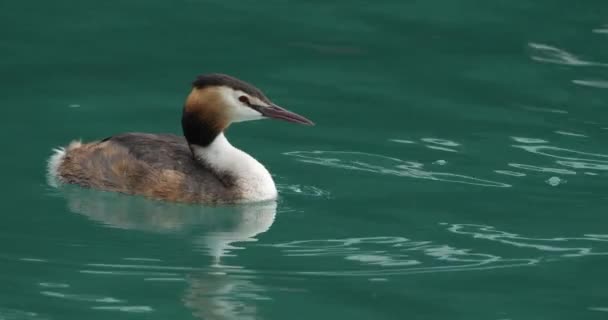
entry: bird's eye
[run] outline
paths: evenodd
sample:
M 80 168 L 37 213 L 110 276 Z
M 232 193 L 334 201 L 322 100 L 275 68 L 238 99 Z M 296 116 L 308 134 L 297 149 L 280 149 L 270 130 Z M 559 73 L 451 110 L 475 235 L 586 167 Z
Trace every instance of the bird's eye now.
M 244 96 L 241 96 L 238 98 L 240 102 L 241 102 L 248 105 L 250 104 L 249 99 L 248 97 L 243 95 Z

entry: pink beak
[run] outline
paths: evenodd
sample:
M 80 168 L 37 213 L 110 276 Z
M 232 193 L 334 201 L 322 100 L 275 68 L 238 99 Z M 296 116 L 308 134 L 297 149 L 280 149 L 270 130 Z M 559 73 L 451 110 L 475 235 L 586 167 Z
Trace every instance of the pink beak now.
M 267 107 L 263 107 L 256 109 L 264 116 L 270 118 L 278 119 L 290 122 L 297 123 L 305 125 L 309 125 L 311 126 L 315 124 L 312 121 L 302 116 L 292 112 L 273 104 L 273 105 Z

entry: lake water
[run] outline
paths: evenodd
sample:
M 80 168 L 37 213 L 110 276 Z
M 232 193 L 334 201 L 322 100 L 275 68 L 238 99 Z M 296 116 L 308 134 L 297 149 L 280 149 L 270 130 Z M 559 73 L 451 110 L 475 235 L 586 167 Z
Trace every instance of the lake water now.
M 59 1 L 41 2 L 11 1 L 0 4 L 1 133 L 3 174 L 0 234 L 0 319 L 496 319 L 608 319 L 608 215 L 608 73 L 608 2 L 602 1 L 263 1 Z M 171 204 L 77 188 L 55 189 L 46 183 L 45 168 L 51 149 L 77 139 L 92 140 L 127 131 L 180 133 L 181 106 L 196 74 L 219 71 L 250 81 L 265 91 L 274 101 L 317 122 L 312 128 L 269 120 L 235 125 L 227 133 L 233 144 L 252 154 L 271 170 L 279 187 L 280 198 L 276 203 L 214 208 Z

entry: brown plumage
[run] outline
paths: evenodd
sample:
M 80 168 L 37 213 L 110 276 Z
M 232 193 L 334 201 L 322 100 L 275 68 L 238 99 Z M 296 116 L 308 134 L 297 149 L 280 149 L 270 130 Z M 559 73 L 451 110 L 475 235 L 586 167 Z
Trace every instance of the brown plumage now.
M 62 182 L 115 192 L 141 195 L 155 199 L 182 202 L 201 202 L 208 203 L 235 202 L 241 197 L 237 189 L 231 187 L 233 183 L 231 176 L 216 176 L 199 162 L 195 160 L 186 141 L 183 137 L 167 134 L 128 133 L 111 137 L 105 140 L 85 144 L 73 143 L 66 149 L 65 156 L 57 170 Z

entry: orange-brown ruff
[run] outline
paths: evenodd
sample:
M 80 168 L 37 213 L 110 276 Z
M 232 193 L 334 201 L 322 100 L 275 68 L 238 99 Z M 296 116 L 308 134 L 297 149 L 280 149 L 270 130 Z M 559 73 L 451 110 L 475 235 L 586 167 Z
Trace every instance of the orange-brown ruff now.
M 88 143 L 72 142 L 66 149 L 58 149 L 49 161 L 49 175 L 54 183 L 64 183 L 122 193 L 140 195 L 156 199 L 179 202 L 216 203 L 232 203 L 273 199 L 276 195 L 276 189 L 269 173 L 260 163 L 244 152 L 230 145 L 223 132 L 231 123 L 266 118 L 275 118 L 308 125 L 313 124 L 308 119 L 276 106 L 257 89 L 251 85 L 226 75 L 212 74 L 198 77 L 185 103 L 182 118 L 183 136 L 168 134 L 126 133 L 112 136 L 103 140 Z

